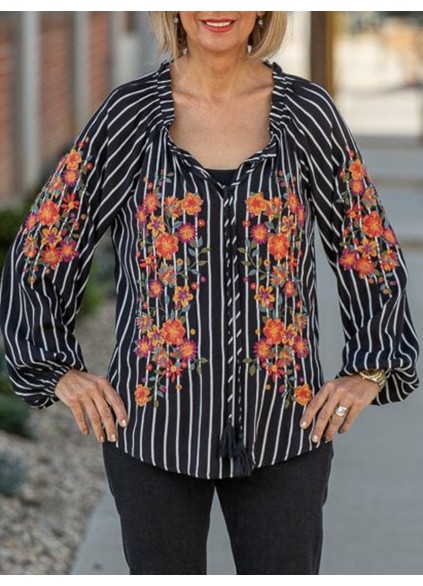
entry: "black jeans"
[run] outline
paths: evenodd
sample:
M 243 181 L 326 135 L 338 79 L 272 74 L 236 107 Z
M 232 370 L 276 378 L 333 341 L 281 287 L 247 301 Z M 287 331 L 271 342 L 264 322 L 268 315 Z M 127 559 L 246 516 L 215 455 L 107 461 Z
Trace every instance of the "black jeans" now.
M 124 552 L 130 574 L 207 574 L 207 541 L 211 508 L 215 486 L 229 534 L 237 574 L 318 574 L 322 547 L 322 510 L 326 499 L 333 452 L 332 442 L 282 463 L 254 469 L 250 477 L 215 479 L 201 479 L 165 470 L 140 461 L 125 453 L 113 444 L 105 442 L 103 446 L 104 462 L 110 489 L 113 495 L 120 518 Z

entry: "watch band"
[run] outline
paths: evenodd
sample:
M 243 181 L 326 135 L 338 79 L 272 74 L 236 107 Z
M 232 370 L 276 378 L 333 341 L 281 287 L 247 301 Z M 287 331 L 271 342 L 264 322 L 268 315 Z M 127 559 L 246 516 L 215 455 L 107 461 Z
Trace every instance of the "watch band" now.
M 385 386 L 386 382 L 386 374 L 384 370 L 380 369 L 372 368 L 364 370 L 358 372 L 362 378 L 376 382 L 378 385 L 380 390 Z

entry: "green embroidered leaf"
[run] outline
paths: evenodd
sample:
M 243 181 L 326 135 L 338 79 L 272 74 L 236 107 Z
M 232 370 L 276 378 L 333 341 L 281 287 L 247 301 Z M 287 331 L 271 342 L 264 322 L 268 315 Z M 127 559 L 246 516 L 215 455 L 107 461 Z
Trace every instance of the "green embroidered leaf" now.
M 159 406 L 159 401 L 158 399 L 154 399 L 153 404 L 155 408 L 158 408 Z
M 256 371 L 256 367 L 255 363 L 251 365 L 249 369 L 249 373 L 252 377 L 254 375 Z

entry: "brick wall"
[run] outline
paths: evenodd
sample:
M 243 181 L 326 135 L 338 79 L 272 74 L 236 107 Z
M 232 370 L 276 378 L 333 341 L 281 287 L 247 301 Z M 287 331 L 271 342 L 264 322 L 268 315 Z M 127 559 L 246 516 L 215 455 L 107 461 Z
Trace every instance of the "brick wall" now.
M 15 15 L 9 15 L 0 17 L 0 179 L 0 205 L 5 202 L 13 191 L 14 168 L 13 161 L 13 130 L 15 117 L 13 96 L 14 84 L 13 64 L 14 58 L 14 39 L 16 31 L 16 24 L 17 20 Z
M 109 92 L 110 88 L 111 69 L 109 16 L 107 12 L 90 12 L 90 34 L 89 38 L 90 42 L 89 75 L 91 84 L 90 87 L 90 110 L 94 112 Z
M 64 148 L 68 146 L 80 128 L 75 128 L 72 95 L 72 48 L 73 36 L 71 12 L 40 12 L 40 91 L 38 109 L 40 124 L 40 184 L 43 179 L 42 174 L 52 167 Z M 19 65 L 17 53 L 20 13 L 0 13 L 0 208 L 25 197 L 25 190 L 17 187 L 20 170 L 25 163 L 17 152 L 17 119 L 15 110 L 17 85 L 15 72 Z M 111 49 L 109 24 L 110 12 L 89 12 L 88 50 L 89 88 L 88 112 L 94 112 L 110 91 L 111 67 Z
M 42 161 L 48 161 L 56 156 L 57 150 L 68 141 L 73 133 L 72 122 L 72 94 L 71 90 L 72 76 L 72 56 L 71 45 L 72 23 L 70 13 L 42 12 L 40 25 L 41 35 L 40 58 L 40 100 L 39 104 L 41 155 Z

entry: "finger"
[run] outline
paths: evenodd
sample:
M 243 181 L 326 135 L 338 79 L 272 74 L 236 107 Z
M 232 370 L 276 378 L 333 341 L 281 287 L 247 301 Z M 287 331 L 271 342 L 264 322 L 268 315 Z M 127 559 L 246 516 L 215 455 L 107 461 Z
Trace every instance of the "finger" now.
M 69 405 L 77 425 L 80 431 L 85 435 L 89 435 L 89 428 L 85 417 L 84 412 L 79 401 Z
M 301 419 L 300 423 L 300 427 L 305 429 L 309 426 L 316 414 L 321 408 L 327 399 L 329 392 L 329 387 L 326 382 L 310 401 Z
M 333 412 L 329 419 L 328 424 L 324 432 L 324 438 L 325 442 L 332 441 L 335 435 L 343 424 L 344 424 L 349 414 L 353 404 L 348 404 L 344 401 L 341 400 L 335 408 L 339 405 L 345 406 L 348 410 L 345 416 L 341 416 Z
M 349 411 L 345 419 L 343 424 L 341 426 L 338 431 L 340 433 L 345 433 L 348 431 L 360 412 L 360 408 L 356 406 L 352 406 L 352 407 Z
M 109 405 L 106 401 L 102 393 L 103 392 L 100 387 L 97 392 L 94 392 L 91 396 L 100 417 L 101 423 L 107 435 L 108 440 L 112 442 L 116 442 L 117 438 L 117 434 L 114 420 L 111 409 Z
M 105 399 L 112 408 L 120 425 L 123 427 L 127 426 L 128 417 L 125 405 L 121 397 L 117 391 L 112 387 L 107 379 L 103 379 L 103 384 L 102 386 Z
M 312 441 L 315 443 L 319 443 L 327 427 L 334 410 L 340 402 L 340 396 L 339 392 L 335 392 L 329 396 L 324 404 L 319 411 L 315 426 L 313 432 Z
M 94 402 L 90 396 L 86 395 L 83 400 L 83 405 L 96 437 L 99 442 L 105 442 L 105 436 L 100 415 L 98 411 Z

